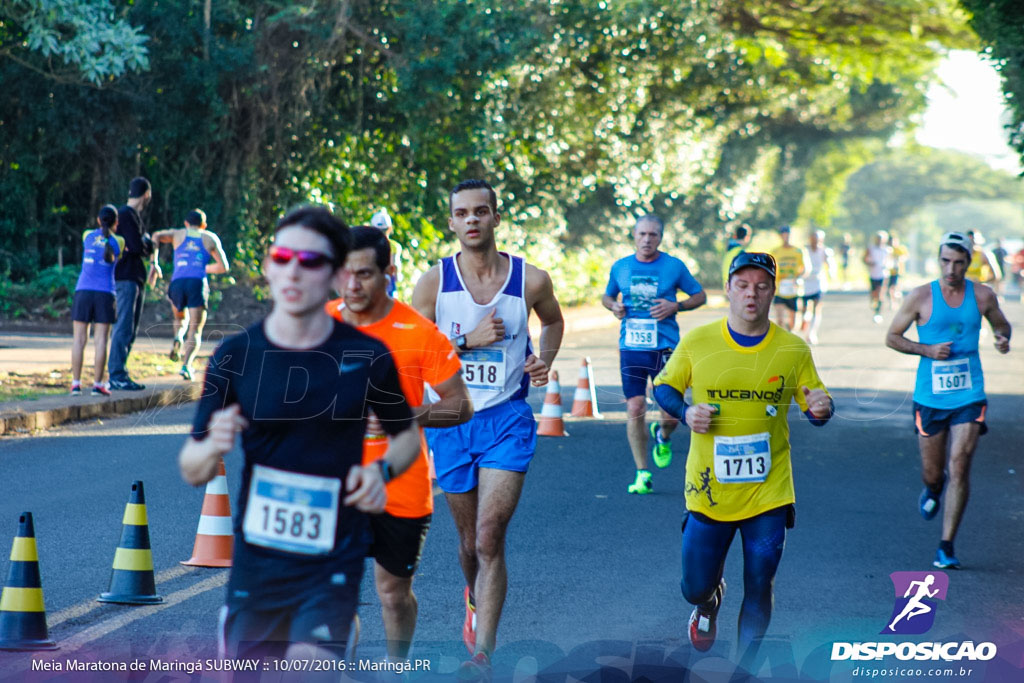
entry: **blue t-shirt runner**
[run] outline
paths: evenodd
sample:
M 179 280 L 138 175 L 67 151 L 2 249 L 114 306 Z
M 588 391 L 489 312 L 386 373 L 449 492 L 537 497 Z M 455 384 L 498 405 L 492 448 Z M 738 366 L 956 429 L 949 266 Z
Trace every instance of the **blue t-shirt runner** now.
M 629 493 L 646 494 L 652 491 L 652 476 L 648 468 L 647 446 L 649 434 L 654 441 L 653 458 L 658 467 L 667 467 L 673 458 L 669 438 L 678 422 L 663 411 L 660 422 L 651 422 L 649 433 L 645 422 L 647 385 L 661 371 L 681 336 L 676 316 L 680 311 L 693 309 L 706 302 L 706 295 L 685 264 L 679 259 L 659 251 L 664 229 L 662 219 L 652 214 L 638 219 L 633 232 L 636 253 L 613 263 L 602 303 L 621 320 L 619 336 L 620 376 L 627 407 L 627 436 L 636 470 L 635 481 L 626 488 Z M 677 291 L 683 291 L 689 297 L 682 301 L 677 301 Z
M 675 348 L 680 338 L 679 327 L 674 314 L 660 321 L 655 320 L 650 311 L 655 299 L 675 300 L 677 290 L 692 296 L 703 290 L 700 284 L 695 280 L 685 264 L 679 259 L 659 251 L 652 262 L 642 262 L 634 255 L 620 259 L 613 265 L 605 294 L 613 299 L 620 293 L 627 313 L 620 326 L 619 349 L 655 351 Z

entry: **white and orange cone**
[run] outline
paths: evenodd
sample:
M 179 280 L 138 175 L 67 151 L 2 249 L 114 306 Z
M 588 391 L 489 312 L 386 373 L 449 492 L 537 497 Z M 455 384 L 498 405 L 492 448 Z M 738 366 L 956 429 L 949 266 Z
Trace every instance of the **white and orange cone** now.
M 233 546 L 233 532 L 228 488 L 224 463 L 222 459 L 218 466 L 218 473 L 207 485 L 191 559 L 180 563 L 189 566 L 224 568 L 232 566 Z
M 571 413 L 572 417 L 590 417 L 601 418 L 596 402 L 596 394 L 592 374 L 591 358 L 587 357 L 582 361 Z
M 564 437 L 569 435 L 564 430 L 563 413 L 561 403 L 561 391 L 557 371 L 551 371 L 538 426 L 538 435 L 546 436 Z

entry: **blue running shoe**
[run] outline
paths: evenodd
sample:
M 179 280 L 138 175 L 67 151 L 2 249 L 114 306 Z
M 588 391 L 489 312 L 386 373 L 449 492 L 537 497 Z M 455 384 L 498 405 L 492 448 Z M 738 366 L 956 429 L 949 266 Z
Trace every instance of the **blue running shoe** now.
M 946 477 L 944 477 L 938 493 L 934 492 L 926 485 L 923 489 L 919 499 L 919 510 L 922 516 L 926 520 L 930 520 L 934 518 L 940 509 L 942 495 L 946 481 Z
M 961 563 L 952 553 L 948 553 L 940 547 L 936 552 L 935 560 L 933 562 L 933 566 L 942 569 L 960 569 Z

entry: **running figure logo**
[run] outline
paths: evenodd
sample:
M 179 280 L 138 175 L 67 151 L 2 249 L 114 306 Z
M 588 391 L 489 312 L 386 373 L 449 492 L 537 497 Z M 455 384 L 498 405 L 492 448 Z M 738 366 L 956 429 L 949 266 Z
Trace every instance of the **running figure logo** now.
M 901 634 L 906 635 L 923 634 L 931 628 L 934 622 L 937 600 L 945 600 L 949 581 L 945 572 L 893 572 L 890 576 L 893 583 L 896 597 L 894 607 L 888 625 L 883 629 L 882 634 Z
M 700 474 L 701 484 L 700 488 L 687 481 L 685 485 L 685 495 L 706 493 L 709 505 L 714 506 L 718 504 L 712 499 L 710 484 L 710 468 L 706 468 Z

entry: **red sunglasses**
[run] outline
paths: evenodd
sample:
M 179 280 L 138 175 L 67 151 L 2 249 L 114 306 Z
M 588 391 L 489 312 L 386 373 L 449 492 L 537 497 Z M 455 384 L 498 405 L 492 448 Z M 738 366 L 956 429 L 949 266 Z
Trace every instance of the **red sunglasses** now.
M 296 250 L 283 246 L 275 245 L 270 247 L 268 254 L 271 260 L 278 265 L 286 265 L 296 258 L 300 267 L 307 269 L 317 269 L 327 264 L 334 264 L 334 258 L 318 251 Z

